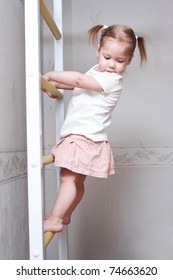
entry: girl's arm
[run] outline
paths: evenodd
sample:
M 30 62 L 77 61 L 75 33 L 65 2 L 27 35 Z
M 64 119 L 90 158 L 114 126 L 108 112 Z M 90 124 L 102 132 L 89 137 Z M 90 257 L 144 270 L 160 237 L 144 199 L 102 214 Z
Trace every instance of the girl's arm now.
M 58 89 L 63 89 L 66 90 L 64 89 L 70 90 L 72 90 L 75 89 L 70 86 L 65 85 L 60 83 L 54 82 L 56 81 L 49 80 L 49 81 L 52 85 Z
M 49 72 L 43 76 L 49 81 L 52 81 L 56 83 L 57 87 L 65 89 L 72 89 L 76 87 L 90 90 L 98 92 L 102 92 L 102 89 L 97 81 L 92 77 L 78 72 L 72 71 L 51 71 L 53 72 Z

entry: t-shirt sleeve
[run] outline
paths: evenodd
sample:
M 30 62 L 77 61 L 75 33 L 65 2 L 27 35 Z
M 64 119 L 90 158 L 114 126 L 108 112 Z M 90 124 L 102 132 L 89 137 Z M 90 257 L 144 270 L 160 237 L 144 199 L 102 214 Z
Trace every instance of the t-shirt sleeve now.
M 97 72 L 97 74 L 93 76 L 97 81 L 100 85 L 103 90 L 103 92 L 107 92 L 108 93 L 114 91 L 118 91 L 122 89 L 122 83 L 123 77 L 115 73 L 103 72 Z

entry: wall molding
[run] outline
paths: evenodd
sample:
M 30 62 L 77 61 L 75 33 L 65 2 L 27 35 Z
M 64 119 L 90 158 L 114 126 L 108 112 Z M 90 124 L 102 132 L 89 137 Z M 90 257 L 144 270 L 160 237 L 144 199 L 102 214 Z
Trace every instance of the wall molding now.
M 132 147 L 122 146 L 116 147 L 112 146 L 113 155 L 116 168 L 117 167 L 149 167 L 173 167 L 173 146 L 155 146 L 145 145 L 147 146 L 136 147 Z M 45 166 L 44 169 L 53 169 L 55 168 L 53 164 L 52 164 Z M 46 154 L 50 153 L 50 150 L 49 150 L 44 149 L 44 154 Z
M 134 167 L 147 166 L 156 166 L 161 167 L 168 166 L 173 167 L 173 146 L 144 146 L 142 147 L 112 147 L 113 154 L 116 167 L 117 166 L 127 166 L 131 167 L 136 166 Z
M 123 167 L 153 167 L 151 166 L 158 167 L 173 167 L 173 146 L 144 146 L 142 147 L 112 147 L 113 154 L 115 163 L 116 166 Z M 26 176 L 27 172 L 27 151 L 0 151 L 0 184 L 7 181 L 17 179 L 15 178 Z M 51 169 L 55 168 L 53 164 L 46 166 L 47 169 Z
M 22 176 L 26 176 L 27 170 L 27 152 L 25 151 L 0 151 L 0 183 L 2 183 L 10 180 L 14 180 L 14 179 Z

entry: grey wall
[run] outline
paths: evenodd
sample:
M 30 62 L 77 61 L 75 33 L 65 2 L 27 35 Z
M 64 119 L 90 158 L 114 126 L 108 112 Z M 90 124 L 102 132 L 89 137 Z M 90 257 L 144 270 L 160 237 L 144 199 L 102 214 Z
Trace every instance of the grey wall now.
M 83 201 L 75 213 L 69 228 L 69 259 L 173 259 L 173 193 L 172 189 L 173 173 L 173 148 L 172 143 L 173 135 L 172 122 L 173 88 L 171 76 L 172 72 L 172 53 L 173 35 L 171 29 L 173 22 L 172 13 L 173 5 L 171 0 L 162 1 L 158 0 L 147 1 L 139 0 L 120 0 L 94 1 L 76 0 L 71 2 L 71 18 L 64 20 L 64 37 L 65 45 L 72 41 L 71 51 L 64 50 L 65 70 L 73 69 L 77 71 L 85 72 L 90 66 L 96 63 L 95 49 L 88 45 L 88 40 L 86 32 L 93 24 L 102 23 L 108 25 L 115 23 L 130 25 L 135 31 L 137 35 L 145 35 L 148 55 L 148 63 L 140 68 L 138 51 L 136 51 L 132 64 L 127 70 L 122 96 L 117 107 L 114 112 L 112 124 L 108 131 L 109 138 L 113 149 L 116 168 L 116 175 L 111 177 L 107 180 L 103 180 L 92 178 L 87 178 L 86 185 L 86 193 Z M 65 100 L 66 106 L 70 95 L 66 92 Z M 69 11 L 69 6 L 64 3 L 64 11 Z
M 0 19 L 0 83 L 1 87 L 0 98 L 0 242 L 1 246 L 0 253 L 0 259 L 26 259 L 29 257 L 28 248 L 28 225 L 27 194 L 26 163 L 26 140 L 25 99 L 25 75 L 24 52 L 24 1 L 14 0 L 1 0 Z

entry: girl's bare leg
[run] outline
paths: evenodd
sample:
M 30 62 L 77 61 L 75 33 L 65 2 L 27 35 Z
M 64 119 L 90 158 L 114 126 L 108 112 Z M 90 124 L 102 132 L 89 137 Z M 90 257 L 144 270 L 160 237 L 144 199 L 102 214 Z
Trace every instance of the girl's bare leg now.
M 76 184 L 77 192 L 76 198 L 73 203 L 69 209 L 66 213 L 63 220 L 63 224 L 67 225 L 69 224 L 71 220 L 71 216 L 73 212 L 77 206 L 80 202 L 84 194 L 84 181 L 86 177 L 87 176 L 84 176 L 79 179 L 78 180 Z
M 77 189 L 77 193 L 76 198 L 68 211 L 65 215 L 63 219 L 63 223 L 64 225 L 68 225 L 69 224 L 71 220 L 71 216 L 73 212 L 77 206 L 80 202 L 84 194 L 84 183 L 83 181 L 85 180 L 81 180 L 79 183 L 78 181 L 76 185 Z M 45 217 L 45 220 L 49 218 L 51 214 L 52 213 L 48 213 Z
M 69 213 L 69 211 L 74 204 L 78 196 L 77 186 L 78 186 L 77 182 L 84 181 L 85 177 L 85 175 L 75 173 L 67 169 L 63 168 L 61 169 L 60 180 L 60 189 L 55 202 L 54 206 L 50 215 L 44 222 L 44 232 L 48 231 L 55 232 L 59 232 L 63 230 L 63 220 L 65 217 L 66 213 Z

